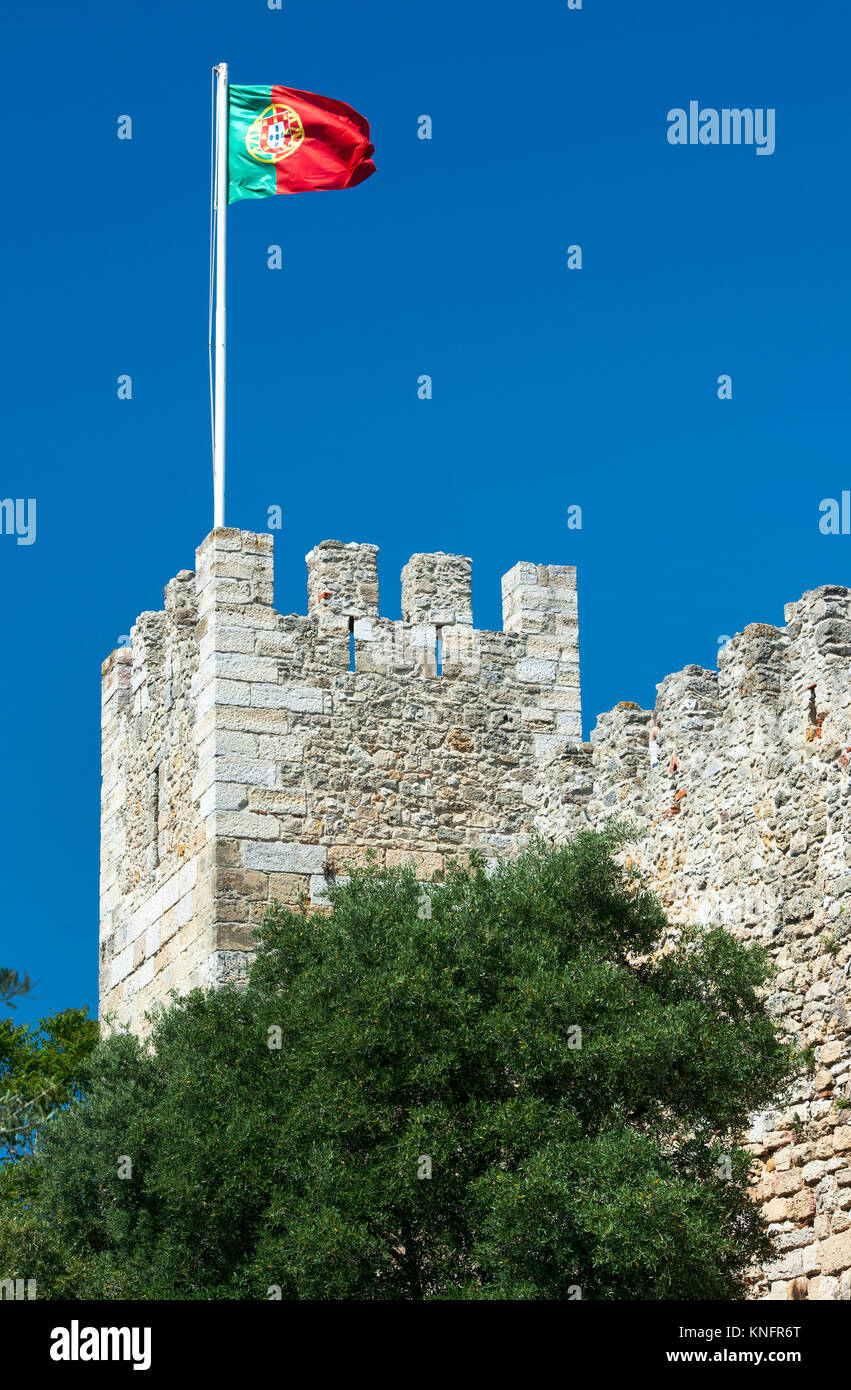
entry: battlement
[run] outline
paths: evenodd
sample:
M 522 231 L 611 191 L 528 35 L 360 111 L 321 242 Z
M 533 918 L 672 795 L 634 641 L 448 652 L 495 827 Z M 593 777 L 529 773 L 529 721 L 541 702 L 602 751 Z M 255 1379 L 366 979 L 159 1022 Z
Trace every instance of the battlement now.
M 308 613 L 349 617 L 359 619 L 377 618 L 379 597 L 377 562 L 378 546 L 325 540 L 306 555 L 308 570 Z
M 307 555 L 307 615 L 281 615 L 273 609 L 273 537 L 220 528 L 198 547 L 195 572 L 183 571 L 166 587 L 164 611 L 142 614 L 131 631 L 131 647 L 112 654 L 103 666 L 103 817 L 101 895 L 101 1012 L 143 1032 L 145 1010 L 172 990 L 220 982 L 244 972 L 251 949 L 251 933 L 271 900 L 321 902 L 328 879 L 371 849 L 387 865 L 411 860 L 425 878 L 442 871 L 448 858 L 477 849 L 492 856 L 523 844 L 532 831 L 542 761 L 581 736 L 575 570 L 519 564 L 504 579 L 506 631 L 490 632 L 473 628 L 470 558 L 441 553 L 414 555 L 402 571 L 402 622 L 380 617 L 376 546 L 330 540 L 319 544 Z

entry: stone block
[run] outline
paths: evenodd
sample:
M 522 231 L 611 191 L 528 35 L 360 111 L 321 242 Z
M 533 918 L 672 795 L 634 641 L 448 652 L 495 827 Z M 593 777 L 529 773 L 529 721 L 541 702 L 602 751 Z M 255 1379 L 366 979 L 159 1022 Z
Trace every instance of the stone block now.
M 555 681 L 557 668 L 556 662 L 534 658 L 525 658 L 518 661 L 516 671 L 518 681 L 539 684 L 551 684 Z
M 326 694 L 322 689 L 263 683 L 253 683 L 250 688 L 250 703 L 253 707 L 313 713 L 323 713 Z
M 851 1230 L 838 1235 L 832 1236 L 820 1242 L 818 1248 L 821 1273 L 825 1275 L 837 1275 L 851 1267 Z
M 843 1153 L 851 1150 L 851 1125 L 838 1126 L 833 1132 L 832 1143 L 833 1150 L 837 1153 Z
M 282 843 L 259 843 L 245 841 L 242 846 L 242 861 L 245 868 L 277 874 L 283 873 L 313 875 L 323 873 L 327 859 L 326 847 L 314 844 Z
M 807 1298 L 812 1301 L 834 1301 L 840 1298 L 840 1280 L 833 1277 L 819 1276 L 809 1280 L 807 1294 Z
M 257 814 L 250 811 L 228 811 L 215 814 L 215 830 L 217 835 L 225 836 L 240 840 L 244 839 L 268 841 L 273 841 L 279 839 L 279 828 L 275 817 L 263 814 Z

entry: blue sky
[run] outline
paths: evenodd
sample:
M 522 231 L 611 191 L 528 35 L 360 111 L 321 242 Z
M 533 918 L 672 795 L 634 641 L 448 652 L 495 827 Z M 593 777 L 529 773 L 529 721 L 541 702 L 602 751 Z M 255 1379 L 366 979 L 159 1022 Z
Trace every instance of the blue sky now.
M 212 520 L 207 358 L 210 66 L 225 58 L 233 82 L 293 85 L 348 101 L 371 120 L 379 174 L 354 191 L 239 203 L 229 214 L 229 524 L 264 530 L 269 505 L 283 506 L 284 530 L 276 537 L 276 606 L 305 612 L 304 553 L 322 537 L 378 543 L 383 614 L 399 617 L 399 570 L 412 552 L 443 549 L 473 556 L 475 624 L 501 627 L 499 577 L 519 559 L 579 566 L 584 729 L 621 698 L 652 704 L 656 682 L 688 662 L 714 666 L 718 639 L 753 621 L 782 622 L 782 603 L 823 582 L 849 582 L 849 538 L 819 533 L 819 501 L 851 487 L 846 441 L 849 358 L 848 11 L 831 0 L 584 1 L 581 12 L 547 2 L 327 0 L 270 11 L 265 0 L 134 0 L 35 5 L 7 0 L 2 21 L 7 142 L 5 215 L 0 225 L 4 289 L 2 497 L 37 499 L 36 543 L 0 534 L 2 791 L 0 961 L 40 980 L 19 1019 L 97 1000 L 100 663 L 142 610 L 161 607 L 162 585 L 193 557 Z M 775 108 L 777 150 L 669 145 L 666 113 L 693 100 L 705 107 Z M 582 245 L 583 270 L 566 269 L 568 245 Z M 133 401 L 117 400 L 117 377 L 132 375 Z M 118 116 L 133 117 L 133 141 L 116 139 Z M 268 245 L 283 246 L 284 269 L 267 269 Z M 433 400 L 417 399 L 419 375 L 433 376 Z M 417 139 L 419 115 L 433 117 L 433 140 Z M 583 530 L 567 530 L 569 506 L 582 506 Z M 719 375 L 732 376 L 733 399 L 718 401 Z

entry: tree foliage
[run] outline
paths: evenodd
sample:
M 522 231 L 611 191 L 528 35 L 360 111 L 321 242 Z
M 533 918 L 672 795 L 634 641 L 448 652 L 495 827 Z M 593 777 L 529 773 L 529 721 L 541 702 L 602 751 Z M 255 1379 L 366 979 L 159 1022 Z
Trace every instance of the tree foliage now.
M 33 1152 L 39 1127 L 71 1100 L 81 1098 L 88 1076 L 88 1060 L 97 1040 L 98 1028 L 84 1010 L 66 1010 L 43 1020 L 36 1026 L 14 1024 L 8 1019 L 0 1020 L 0 1148 L 14 1157 Z
M 734 1299 L 744 1296 L 746 1268 L 770 1248 L 747 1185 L 750 1156 L 740 1143 L 750 1113 L 771 1105 L 804 1059 L 780 1040 L 758 992 L 768 977 L 768 958 L 718 929 L 685 934 L 672 949 L 661 904 L 617 860 L 618 832 L 610 829 L 552 850 L 539 843 L 489 873 L 480 861 L 422 889 L 411 870 L 359 869 L 329 892 L 331 912 L 269 910 L 247 988 L 191 993 L 157 1015 L 148 1040 L 115 1034 L 96 1049 L 85 1100 L 54 1117 L 14 1194 L 0 1182 L 0 1271 L 25 1250 L 44 1296 L 77 1297 L 347 1299 Z
M 0 967 L 0 1005 L 10 1008 L 16 1008 L 15 999 L 26 995 L 31 992 L 33 985 L 28 976 L 21 977 L 17 971 L 6 967 Z

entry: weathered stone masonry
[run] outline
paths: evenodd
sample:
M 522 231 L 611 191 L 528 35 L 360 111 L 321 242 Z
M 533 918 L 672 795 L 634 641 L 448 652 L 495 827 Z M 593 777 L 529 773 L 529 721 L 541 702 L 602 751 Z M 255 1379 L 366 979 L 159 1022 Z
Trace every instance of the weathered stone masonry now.
M 779 970 L 770 1004 L 785 1030 L 815 1047 L 819 1066 L 774 1114 L 754 1117 L 750 1141 L 762 1169 L 754 1192 L 776 1236 L 777 1256 L 754 1284 L 757 1297 L 851 1299 L 851 1111 L 840 1104 L 851 1097 L 851 888 L 849 765 L 851 738 L 851 595 L 845 588 L 821 587 L 786 608 L 785 628 L 753 624 L 721 650 L 718 673 L 691 666 L 661 682 L 654 712 L 626 702 L 600 718 L 589 745 L 581 743 L 576 578 L 573 568 L 518 563 L 503 580 L 503 632 L 477 632 L 472 623 L 469 559 L 442 554 L 414 556 L 402 572 L 402 623 L 379 617 L 376 547 L 325 541 L 308 554 L 308 616 L 281 616 L 273 610 L 272 536 L 218 529 L 198 549 L 195 573 L 183 570 L 165 591 L 165 611 L 139 617 L 129 648 L 111 654 L 103 670 L 103 794 L 100 1012 L 142 1033 L 145 1011 L 170 992 L 239 977 L 248 962 L 252 930 L 270 900 L 320 902 L 328 880 L 371 848 L 387 866 L 411 860 L 424 880 L 475 846 L 489 856 L 512 853 L 536 831 L 556 841 L 620 812 L 645 834 L 633 850 L 676 923 L 716 921 L 769 946 Z M 659 727 L 659 765 L 651 770 L 648 746 L 652 725 Z

